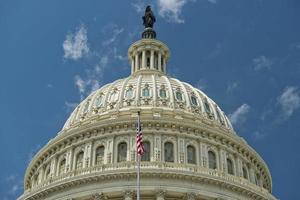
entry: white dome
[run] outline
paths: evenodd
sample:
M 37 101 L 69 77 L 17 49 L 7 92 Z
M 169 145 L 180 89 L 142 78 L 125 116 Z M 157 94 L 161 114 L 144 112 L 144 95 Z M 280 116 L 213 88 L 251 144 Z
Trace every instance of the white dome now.
M 162 111 L 172 112 L 175 116 L 179 113 L 181 113 L 188 118 L 192 118 L 196 121 L 208 121 L 220 126 L 233 132 L 230 122 L 224 113 L 215 102 L 208 97 L 203 92 L 187 83 L 179 81 L 179 80 L 165 75 L 165 74 L 148 70 L 149 71 L 138 72 L 126 78 L 117 80 L 112 83 L 105 85 L 91 94 L 77 106 L 63 127 L 63 131 L 83 123 L 93 123 L 90 121 L 96 117 L 101 117 L 113 113 L 125 111 L 138 108 L 142 111 L 159 109 Z
M 145 159 L 141 161 L 141 193 L 142 199 L 166 200 L 171 199 L 206 200 L 217 199 L 276 200 L 272 193 L 272 179 L 267 166 L 263 160 L 243 139 L 236 135 L 228 119 L 215 102 L 198 89 L 186 83 L 165 75 L 169 51 L 166 45 L 154 39 L 142 39 L 129 47 L 128 55 L 131 65 L 132 73 L 129 77 L 117 80 L 95 91 L 79 104 L 72 113 L 58 135 L 47 143 L 34 157 L 27 168 L 24 180 L 24 193 L 18 200 L 44 199 L 49 200 L 57 199 L 92 200 L 106 199 L 111 200 L 134 200 L 134 193 L 136 189 L 136 119 L 138 110 L 141 114 L 141 124 L 143 132 L 143 141 L 146 147 Z M 153 31 L 147 30 L 145 36 L 153 36 Z

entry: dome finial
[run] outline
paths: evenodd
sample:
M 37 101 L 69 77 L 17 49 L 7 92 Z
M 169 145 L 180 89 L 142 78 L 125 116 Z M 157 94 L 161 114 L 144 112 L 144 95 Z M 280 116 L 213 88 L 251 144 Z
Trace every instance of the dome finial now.
M 151 9 L 151 7 L 152 6 L 148 5 L 145 10 L 145 13 L 143 17 L 142 16 L 143 22 L 143 26 L 144 24 L 145 28 L 142 34 L 142 38 L 146 38 L 155 39 L 156 37 L 156 33 L 153 29 L 153 26 L 156 21 L 156 19 Z

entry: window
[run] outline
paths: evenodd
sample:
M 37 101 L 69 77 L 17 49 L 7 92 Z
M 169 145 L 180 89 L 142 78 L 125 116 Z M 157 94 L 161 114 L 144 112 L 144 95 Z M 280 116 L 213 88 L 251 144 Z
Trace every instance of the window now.
M 98 95 L 96 98 L 95 103 L 95 107 L 98 108 L 102 106 L 102 96 L 104 95 Z
M 182 93 L 180 91 L 176 91 L 176 99 L 180 101 L 183 101 Z
M 133 92 L 132 88 L 129 88 L 126 92 L 125 96 L 126 96 L 127 99 L 131 99 L 133 96 Z
M 187 147 L 187 162 L 190 164 L 196 164 L 196 151 L 194 147 L 190 145 L 188 146 Z
M 143 142 L 145 152 L 144 153 L 141 157 L 141 161 L 150 161 L 150 150 L 151 152 L 150 147 L 150 142 L 148 141 L 144 141 L 146 142 Z
M 255 182 L 257 186 L 261 186 L 260 181 L 260 175 L 257 173 L 255 177 Z
M 217 169 L 216 156 L 214 152 L 212 151 L 208 151 L 208 155 L 209 167 L 211 169 Z
M 164 145 L 164 158 L 165 162 L 174 162 L 174 152 L 173 143 L 169 142 L 166 142 Z
M 85 152 L 81 151 L 77 154 L 76 159 L 76 169 L 80 169 L 83 168 L 83 159 L 84 153 Z
M 104 150 L 105 150 L 104 146 L 100 146 L 96 148 L 96 151 L 95 156 L 96 156 L 95 160 L 95 164 L 98 165 L 103 164 L 104 158 Z
M 118 151 L 117 162 L 122 162 L 127 160 L 127 143 L 123 142 L 122 142 L 118 144 Z
M 196 106 L 198 105 L 198 102 L 196 97 L 195 96 L 191 96 L 191 103 Z
M 63 174 L 65 172 L 66 160 L 67 159 L 64 159 L 60 161 L 59 168 L 59 175 Z
M 205 106 L 205 110 L 207 113 L 211 113 L 211 110 L 209 105 L 207 101 L 206 100 L 204 104 Z
M 228 158 L 227 159 L 227 170 L 228 174 L 234 175 L 233 164 L 232 160 Z
M 162 88 L 161 90 L 160 88 L 159 94 L 161 98 L 166 98 L 167 97 L 166 92 L 166 90 Z
M 49 164 L 46 169 L 45 175 L 45 179 L 48 179 L 50 176 L 50 164 Z
M 150 93 L 148 87 L 147 87 L 143 89 L 143 96 L 145 97 L 149 97 L 150 95 Z
M 111 95 L 110 98 L 110 102 L 114 102 L 118 100 L 118 91 L 115 89 Z
M 157 52 L 154 52 L 154 68 L 158 70 L 158 56 Z
M 243 173 L 243 177 L 246 179 L 248 179 L 248 173 L 246 168 L 245 165 L 242 169 Z
M 150 51 L 146 51 L 146 68 L 150 68 Z
M 84 107 L 83 114 L 84 112 L 84 114 L 88 112 L 89 105 L 89 101 L 87 101 Z

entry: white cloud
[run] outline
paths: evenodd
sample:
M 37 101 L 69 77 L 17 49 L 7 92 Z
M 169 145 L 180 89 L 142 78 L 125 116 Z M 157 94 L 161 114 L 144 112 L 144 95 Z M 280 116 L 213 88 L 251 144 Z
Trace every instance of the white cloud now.
M 87 35 L 87 31 L 84 25 L 80 25 L 75 33 L 71 33 L 67 34 L 65 41 L 63 42 L 64 58 L 67 59 L 77 60 L 81 58 L 89 53 L 89 49 L 87 41 L 88 41 Z
M 107 46 L 114 42 L 115 42 L 115 41 L 120 34 L 124 31 L 124 28 L 119 28 L 118 26 L 114 25 L 112 27 L 112 33 L 110 38 L 106 40 L 105 39 L 102 43 L 103 46 Z
M 189 1 L 187 0 L 157 0 L 158 9 L 159 11 L 159 15 L 171 22 L 180 23 L 184 23 L 184 20 L 180 17 L 182 10 L 183 6 Z
M 266 135 L 258 131 L 255 131 L 253 135 L 255 140 L 260 140 L 264 139 Z
M 236 109 L 233 113 L 229 114 L 229 117 L 232 124 L 236 125 L 242 123 L 246 120 L 246 116 L 247 114 L 250 110 L 250 106 L 248 104 L 244 104 L 242 105 Z
M 282 94 L 278 97 L 278 101 L 281 106 L 283 114 L 286 119 L 293 115 L 294 112 L 299 108 L 300 108 L 300 99 L 299 92 L 297 87 L 290 86 L 285 88 Z
M 228 85 L 226 91 L 228 93 L 229 93 L 238 88 L 239 86 L 239 82 L 235 81 L 236 82 L 233 82 L 229 84 Z
M 198 80 L 198 81 L 196 85 L 196 89 L 197 87 L 198 89 L 203 91 L 207 88 L 207 84 L 205 80 L 202 79 Z
M 22 177 L 21 179 L 18 175 L 14 174 L 12 175 L 10 175 L 5 179 L 6 183 L 10 189 L 7 192 L 8 195 L 10 196 L 14 196 L 16 195 L 23 190 L 23 182 Z M 7 198 L 8 200 L 8 197 L 4 197 Z
M 272 64 L 273 66 L 273 62 L 272 60 L 268 58 L 263 55 L 261 56 L 260 56 L 256 58 L 253 59 L 254 69 L 257 71 L 264 69 L 271 69 Z
M 216 4 L 217 2 L 217 0 L 209 0 L 207 1 L 213 4 Z
M 134 1 L 131 5 L 133 6 L 137 13 L 141 13 L 145 11 L 144 10 L 146 6 L 145 2 L 144 2 L 141 0 L 138 0 Z

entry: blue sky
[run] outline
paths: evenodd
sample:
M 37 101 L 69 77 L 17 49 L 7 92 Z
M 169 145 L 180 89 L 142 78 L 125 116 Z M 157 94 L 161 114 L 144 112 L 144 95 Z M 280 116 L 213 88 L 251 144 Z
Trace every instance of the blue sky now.
M 168 66 L 168 73 L 201 89 L 216 102 L 230 117 L 237 131 L 266 161 L 271 171 L 273 179 L 273 192 L 278 199 L 300 199 L 300 194 L 297 190 L 300 177 L 299 165 L 300 125 L 300 0 L 166 0 L 144 1 L 137 0 L 127 1 L 108 0 L 104 1 L 91 0 L 87 1 L 57 0 L 48 1 L 30 0 L 0 0 L 0 7 L 0 123 L 0 137 L 1 165 L 0 174 L 0 199 L 13 200 L 22 193 L 22 180 L 27 164 L 35 153 L 60 130 L 74 106 L 78 103 L 94 89 L 102 85 L 131 74 L 127 58 L 127 50 L 130 44 L 139 39 L 143 28 L 141 18 L 145 5 L 151 4 L 158 20 L 155 26 L 159 39 L 167 44 L 171 50 L 171 56 Z

